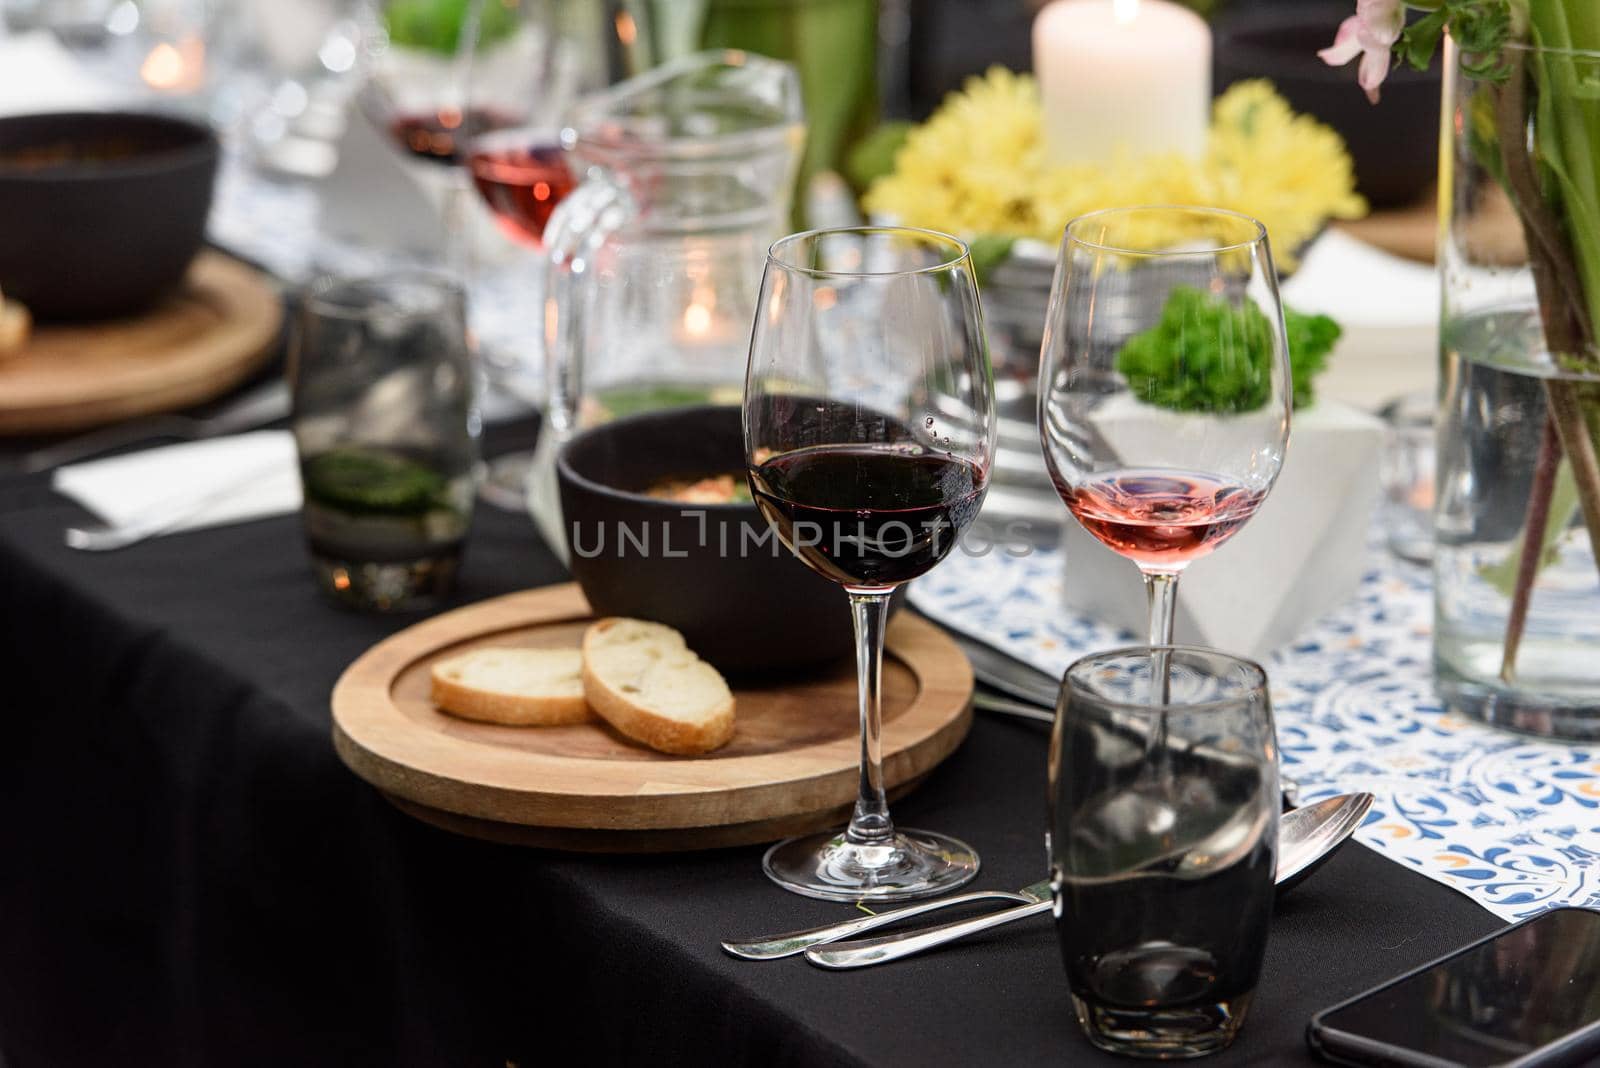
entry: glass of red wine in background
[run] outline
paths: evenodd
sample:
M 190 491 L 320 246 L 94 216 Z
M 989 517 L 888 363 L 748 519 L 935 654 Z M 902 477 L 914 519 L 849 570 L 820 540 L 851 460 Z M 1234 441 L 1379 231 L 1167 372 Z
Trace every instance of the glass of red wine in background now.
M 461 162 L 470 118 L 473 127 L 516 120 L 500 116 L 470 113 L 467 82 L 473 51 L 477 47 L 486 0 L 464 0 L 458 3 L 441 3 L 436 0 L 366 0 L 363 11 L 366 27 L 359 106 L 373 124 L 387 133 L 396 149 L 414 160 L 449 165 Z
M 1266 499 L 1282 463 L 1288 439 L 1292 386 L 1277 280 L 1264 226 L 1247 216 L 1221 210 L 1181 207 L 1111 209 L 1081 217 L 1068 224 L 1058 257 L 1040 364 L 1040 433 L 1053 481 L 1069 510 L 1088 533 L 1140 567 L 1149 597 L 1149 644 L 1166 645 L 1172 642 L 1176 586 L 1184 567 L 1231 539 Z
M 783 888 L 821 899 L 891 901 L 938 894 L 968 882 L 977 872 L 978 858 L 968 845 L 944 835 L 895 827 L 889 816 L 881 758 L 880 676 L 889 597 L 897 587 L 928 571 L 949 553 L 980 510 L 996 443 L 992 376 L 971 260 L 963 242 L 943 234 L 895 227 L 815 231 L 782 239 L 769 250 L 752 336 L 744 406 L 744 431 L 750 484 L 755 501 L 782 541 L 807 566 L 844 587 L 856 627 L 862 754 L 859 797 L 847 829 L 781 841 L 764 856 L 764 871 Z

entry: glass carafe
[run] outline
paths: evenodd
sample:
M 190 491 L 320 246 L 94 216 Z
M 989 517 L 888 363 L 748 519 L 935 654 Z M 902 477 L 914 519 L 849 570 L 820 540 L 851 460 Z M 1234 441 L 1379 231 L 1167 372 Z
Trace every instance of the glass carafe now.
M 566 553 L 554 477 L 555 453 L 575 432 L 609 419 L 677 405 L 740 402 L 751 326 L 768 245 L 787 230 L 793 183 L 805 136 L 798 76 L 790 65 L 739 51 L 710 51 L 688 56 L 581 101 L 572 111 L 561 138 L 582 184 L 559 205 L 545 231 L 549 271 L 544 312 L 548 397 L 543 430 L 528 485 L 530 511 L 553 550 Z

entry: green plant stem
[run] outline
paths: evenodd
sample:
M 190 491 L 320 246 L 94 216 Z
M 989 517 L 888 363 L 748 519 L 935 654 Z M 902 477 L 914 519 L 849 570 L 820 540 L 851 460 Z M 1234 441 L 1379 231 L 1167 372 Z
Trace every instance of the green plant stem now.
M 1559 223 L 1545 199 L 1527 145 L 1526 73 L 1521 55 L 1511 50 L 1509 78 L 1496 90 L 1496 118 L 1506 183 L 1525 233 L 1547 346 L 1553 355 L 1587 353 L 1593 336 L 1577 266 Z M 1575 384 L 1546 378 L 1547 420 L 1571 466 L 1596 563 L 1600 570 L 1600 466 Z M 1526 623 L 1527 606 L 1538 571 L 1539 546 L 1554 487 L 1554 477 L 1536 481 L 1530 496 L 1523 546 L 1504 646 L 1507 652 L 1501 668 L 1502 678 L 1514 673 L 1516 655 Z
M 1600 459 L 1597 455 L 1579 389 L 1572 383 L 1547 380 L 1545 384 L 1549 410 L 1578 485 L 1580 507 L 1583 513 L 1596 563 L 1600 568 Z

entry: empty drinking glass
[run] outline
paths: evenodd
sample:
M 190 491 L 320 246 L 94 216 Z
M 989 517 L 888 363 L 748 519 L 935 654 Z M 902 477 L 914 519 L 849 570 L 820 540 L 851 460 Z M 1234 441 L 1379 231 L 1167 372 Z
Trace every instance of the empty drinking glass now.
M 1384 494 L 1382 509 L 1383 525 L 1389 550 L 1404 560 L 1424 565 L 1431 562 L 1433 553 L 1433 509 L 1435 494 L 1435 418 L 1438 401 L 1433 393 L 1413 393 L 1392 400 L 1378 411 L 1385 424 L 1384 448 L 1380 464 L 1380 479 Z
M 289 354 L 294 400 L 293 429 L 300 459 L 304 528 L 319 584 L 338 601 L 363 608 L 385 610 L 419 607 L 450 589 L 471 517 L 478 434 L 462 290 L 452 280 L 429 272 L 414 271 L 361 279 L 325 278 L 308 289 Z
M 1187 645 L 1128 648 L 1084 657 L 1069 667 L 1063 682 L 1049 758 L 1049 842 L 1056 925 L 1078 1020 L 1092 1044 L 1114 1052 L 1160 1058 L 1197 1056 L 1227 1047 L 1243 1020 L 1261 969 L 1273 901 L 1279 807 L 1274 731 L 1264 671 L 1255 663 Z

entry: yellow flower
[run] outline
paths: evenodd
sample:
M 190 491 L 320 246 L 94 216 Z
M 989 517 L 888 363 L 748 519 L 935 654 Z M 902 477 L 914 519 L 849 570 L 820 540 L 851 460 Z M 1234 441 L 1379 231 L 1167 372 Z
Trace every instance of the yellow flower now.
M 1297 251 L 1331 218 L 1360 218 L 1367 206 L 1355 192 L 1352 163 L 1338 134 L 1309 117 L 1295 114 L 1266 81 L 1241 82 L 1215 101 L 1208 152 L 1200 162 L 1178 156 L 1120 157 L 1104 164 L 1055 165 L 1048 161 L 1043 140 L 1041 106 L 1033 78 L 996 67 L 950 96 L 927 122 L 913 130 L 896 156 L 894 172 L 874 182 L 863 199 L 867 211 L 905 223 L 967 234 L 995 234 L 1055 241 L 1068 220 L 1089 210 L 1143 204 L 1192 204 L 1230 208 L 1256 217 L 1266 225 L 1281 266 L 1293 268 Z

